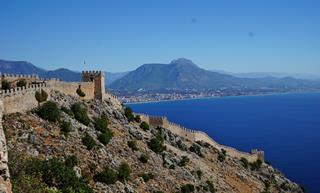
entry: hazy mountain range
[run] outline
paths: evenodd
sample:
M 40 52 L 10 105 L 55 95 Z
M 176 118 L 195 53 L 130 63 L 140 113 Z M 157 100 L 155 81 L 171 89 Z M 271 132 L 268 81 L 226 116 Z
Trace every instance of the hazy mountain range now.
M 40 68 L 29 62 L 23 61 L 12 61 L 0 60 L 0 72 L 2 73 L 15 74 L 37 74 L 41 77 L 46 78 L 58 78 L 62 80 L 70 82 L 73 81 L 80 81 L 81 79 L 81 72 L 72 71 L 68 69 L 64 68 L 60 68 L 55 70 L 45 70 L 41 68 Z M 127 74 L 127 72 L 116 73 L 106 72 L 105 73 L 106 82 L 109 86 L 114 80 L 118 79 Z
M 183 58 L 174 60 L 168 64 L 145 64 L 130 72 L 123 77 L 113 82 L 109 87 L 116 90 L 155 90 L 172 89 L 176 90 L 183 89 L 219 89 L 223 88 L 246 89 L 268 88 L 275 89 L 288 89 L 301 88 L 305 89 L 310 88 L 319 88 L 320 82 L 316 81 L 297 79 L 291 77 L 277 78 L 267 76 L 262 78 L 243 78 L 228 74 L 207 70 L 200 68 L 191 61 Z
M 208 89 L 231 88 L 240 88 L 252 89 L 264 87 L 271 88 L 320 88 L 320 81 L 315 81 L 299 79 L 286 76 L 284 77 L 279 74 L 261 73 L 241 73 L 243 74 L 230 73 L 222 71 L 211 71 L 200 68 L 191 61 L 183 58 L 174 60 L 168 64 L 144 64 L 132 71 L 128 72 L 114 73 L 106 72 L 105 76 L 108 87 L 115 90 L 140 90 L 138 89 L 149 90 L 176 89 Z M 21 61 L 12 61 L 0 60 L 0 73 L 25 74 L 38 74 L 40 77 L 49 78 L 55 77 L 65 81 L 77 81 L 81 80 L 81 73 L 64 68 L 60 68 L 55 70 L 46 70 L 38 67 L 29 62 Z

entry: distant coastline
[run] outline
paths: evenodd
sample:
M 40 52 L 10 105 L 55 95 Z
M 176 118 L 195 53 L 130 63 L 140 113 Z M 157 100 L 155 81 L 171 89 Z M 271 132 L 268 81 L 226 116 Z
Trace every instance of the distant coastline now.
M 214 99 L 232 97 L 244 97 L 263 96 L 277 95 L 296 94 L 301 94 L 316 93 L 320 93 L 320 91 L 305 91 L 297 92 L 299 91 L 296 91 L 292 92 L 283 92 L 265 93 L 254 94 L 242 95 L 235 95 L 221 96 L 217 96 L 199 97 L 192 98 L 176 99 L 167 99 L 163 100 L 145 101 L 133 102 L 123 103 L 129 105 L 139 104 L 158 103 L 167 102 L 182 101 L 195 100 L 210 99 Z

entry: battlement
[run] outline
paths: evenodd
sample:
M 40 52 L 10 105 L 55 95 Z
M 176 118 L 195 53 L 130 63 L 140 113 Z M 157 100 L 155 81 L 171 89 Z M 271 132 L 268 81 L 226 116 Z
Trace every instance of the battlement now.
M 45 83 L 41 83 L 39 84 L 35 84 L 22 87 L 18 87 L 6 90 L 0 90 L 0 98 L 9 97 L 19 95 L 21 95 L 27 92 L 34 91 L 35 91 L 48 88 L 48 85 Z
M 39 76 L 36 74 L 14 74 L 0 73 L 0 76 L 4 78 L 37 78 L 38 80 Z
M 264 152 L 260 150 L 254 149 L 249 153 L 245 152 L 242 152 L 234 148 L 227 146 L 219 144 L 204 132 L 198 130 L 194 130 L 186 128 L 178 124 L 168 121 L 167 117 L 159 116 L 151 116 L 144 114 L 135 114 L 140 116 L 141 120 L 147 122 L 150 126 L 154 127 L 158 127 L 159 126 L 165 128 L 169 130 L 173 133 L 192 141 L 196 142 L 197 141 L 203 141 L 209 144 L 219 150 L 220 150 L 224 149 L 227 153 L 229 155 L 238 159 L 245 158 L 250 162 L 255 162 L 253 161 L 259 160 L 264 161 Z
M 82 71 L 82 76 L 91 75 L 97 76 L 104 75 L 104 72 L 102 71 L 92 71 L 88 70 L 90 71 L 87 70 L 86 71 Z

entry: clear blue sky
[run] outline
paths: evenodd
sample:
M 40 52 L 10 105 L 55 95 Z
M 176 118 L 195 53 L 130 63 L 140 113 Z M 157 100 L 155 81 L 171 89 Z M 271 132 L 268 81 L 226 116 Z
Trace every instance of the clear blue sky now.
M 316 73 L 320 75 L 320 1 L 316 0 L 150 0 L 72 0 L 0 0 L 0 58 L 10 60 L 26 60 L 46 69 L 53 69 L 61 67 L 66 67 L 73 70 L 89 69 L 101 69 L 113 72 L 131 70 L 144 63 L 169 63 L 173 58 L 184 57 L 190 59 L 200 66 L 207 69 L 216 69 L 237 72 L 251 72 L 260 71 Z M 85 59 L 87 66 L 82 63 Z

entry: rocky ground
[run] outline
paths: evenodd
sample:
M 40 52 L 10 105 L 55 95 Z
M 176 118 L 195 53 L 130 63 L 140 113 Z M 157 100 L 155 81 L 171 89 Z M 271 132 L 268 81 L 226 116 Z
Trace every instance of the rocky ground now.
M 113 136 L 109 143 L 105 145 L 98 140 L 99 132 L 92 122 L 87 126 L 77 121 L 73 116 L 61 111 L 62 115 L 60 122 L 66 121 L 71 123 L 71 131 L 67 134 L 62 132 L 59 123 L 49 122 L 41 118 L 34 112 L 29 112 L 25 114 L 15 114 L 5 116 L 3 122 L 9 153 L 9 165 L 13 187 L 13 192 L 20 192 L 23 184 L 18 181 L 15 174 L 24 168 L 18 166 L 21 155 L 26 159 L 37 158 L 41 160 L 48 160 L 54 158 L 64 160 L 67 156 L 74 155 L 79 160 L 73 168 L 78 177 L 82 179 L 96 192 L 114 193 L 118 192 L 131 193 L 138 192 L 142 193 L 147 192 L 153 193 L 168 192 L 212 192 L 227 193 L 244 192 L 248 193 L 277 192 L 303 192 L 300 186 L 286 179 L 279 171 L 264 163 L 256 167 L 252 164 L 248 164 L 224 154 L 220 151 L 205 143 L 188 141 L 181 137 L 173 134 L 164 128 L 151 128 L 146 131 L 140 128 L 140 123 L 136 121 L 129 122 L 124 112 L 124 108 L 119 101 L 113 100 L 80 102 L 88 109 L 88 113 L 91 119 L 106 115 L 109 121 L 108 128 L 112 130 Z M 106 167 L 116 170 L 124 162 L 130 166 L 131 170 L 130 177 L 125 180 L 119 180 L 111 184 L 99 182 L 94 177 Z M 61 109 L 62 105 L 68 108 L 80 100 L 57 92 L 53 92 L 50 99 L 55 101 Z M 165 150 L 160 153 L 156 153 L 148 147 L 148 142 L 157 135 L 161 135 L 164 140 Z M 93 138 L 97 145 L 90 150 L 84 145 L 82 139 L 87 133 Z M 128 141 L 136 141 L 136 148 L 128 147 Z M 141 159 L 141 155 L 145 155 L 149 158 L 145 164 Z M 150 174 L 150 180 L 145 180 L 141 174 Z M 24 188 L 24 192 L 34 192 L 34 188 Z M 50 191 L 54 192 L 55 188 L 50 186 Z

